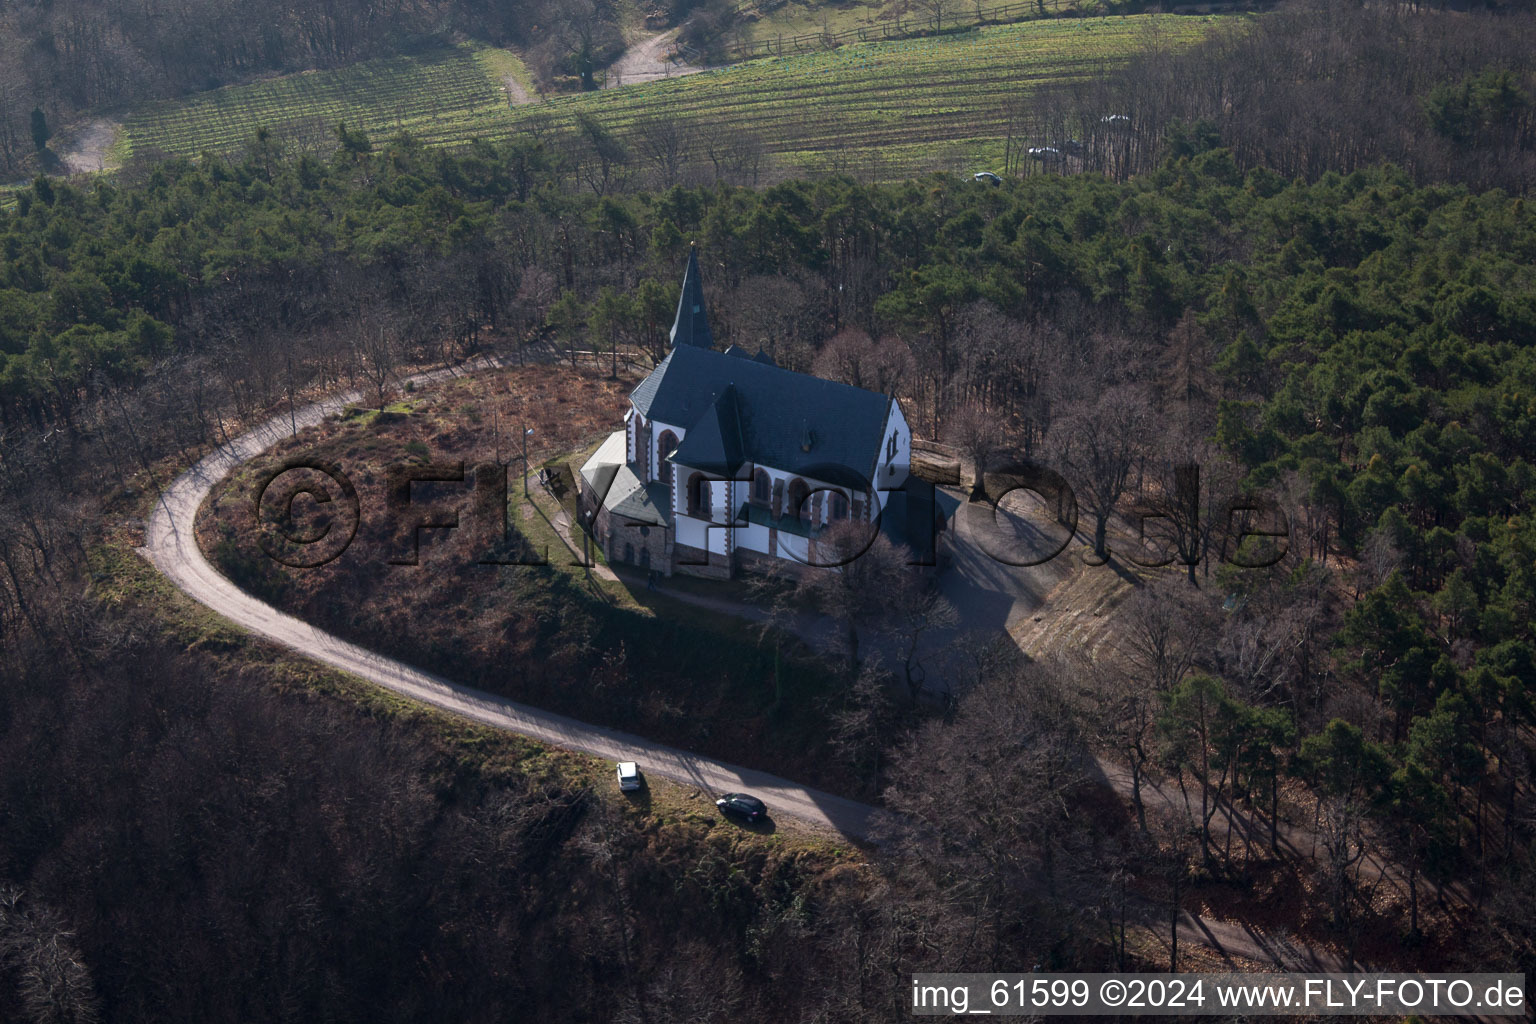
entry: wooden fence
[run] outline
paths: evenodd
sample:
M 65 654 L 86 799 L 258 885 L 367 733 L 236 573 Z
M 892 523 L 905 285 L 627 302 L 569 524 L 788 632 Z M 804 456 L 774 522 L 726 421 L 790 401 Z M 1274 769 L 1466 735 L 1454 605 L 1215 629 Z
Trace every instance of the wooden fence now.
M 738 40 L 725 46 L 731 60 L 746 60 L 761 57 L 793 55 L 828 50 L 851 43 L 891 40 L 966 32 L 982 26 L 1005 24 L 1050 17 L 1088 17 L 1131 12 L 1133 8 L 1151 11 L 1179 11 L 1207 13 L 1262 9 L 1273 6 L 1272 0 L 1218 0 L 1193 4 L 1121 4 L 1112 10 L 1099 0 L 1029 0 L 988 8 L 979 0 L 972 0 L 971 6 L 957 4 L 944 16 L 903 16 L 881 25 L 864 26 L 838 32 L 819 32 Z M 734 9 L 738 15 L 751 11 L 765 14 L 784 5 L 788 0 L 746 0 Z
M 820 32 L 785 36 L 780 34 L 760 39 L 744 40 L 727 48 L 733 59 L 744 60 L 757 57 L 790 55 L 827 50 L 852 43 L 891 40 L 963 32 L 985 25 L 1004 24 L 1044 17 L 1059 16 L 1062 12 L 1083 10 L 1085 6 L 1076 0 L 1032 0 L 995 7 L 985 7 L 977 0 L 969 11 L 957 4 L 953 14 L 943 17 L 907 15 L 878 26 L 862 26 L 840 32 Z M 761 6 L 745 4 L 741 8 L 763 11 Z

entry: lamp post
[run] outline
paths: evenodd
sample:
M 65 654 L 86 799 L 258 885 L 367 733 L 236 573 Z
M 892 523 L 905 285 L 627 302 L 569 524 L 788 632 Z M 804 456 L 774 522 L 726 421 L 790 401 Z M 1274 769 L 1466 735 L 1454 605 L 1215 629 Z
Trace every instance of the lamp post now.
M 591 562 L 591 548 L 593 540 L 591 533 L 593 510 L 588 509 L 583 515 L 585 522 L 582 528 L 584 572 L 590 576 Z
M 523 434 L 522 442 L 524 469 L 524 490 L 525 498 L 529 497 L 529 487 L 528 483 L 529 469 L 527 450 L 527 438 L 534 433 L 533 428 L 526 428 Z

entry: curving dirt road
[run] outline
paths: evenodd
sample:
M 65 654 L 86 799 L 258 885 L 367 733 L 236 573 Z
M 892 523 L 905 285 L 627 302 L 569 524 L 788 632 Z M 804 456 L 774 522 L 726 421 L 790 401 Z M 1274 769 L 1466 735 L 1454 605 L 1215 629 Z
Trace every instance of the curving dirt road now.
M 144 556 L 185 593 L 240 626 L 285 647 L 403 695 L 482 723 L 555 745 L 612 760 L 637 760 L 645 772 L 716 793 L 742 789 L 763 797 L 772 814 L 785 814 L 865 840 L 876 809 L 765 773 L 719 762 L 622 732 L 597 727 L 464 686 L 354 645 L 278 610 L 239 589 L 210 565 L 196 543 L 193 521 L 210 489 L 234 468 L 254 458 L 295 430 L 316 424 L 326 416 L 360 400 L 359 392 L 348 392 L 274 418 L 209 454 L 165 489 L 146 523 Z M 449 370 L 412 377 L 417 384 L 447 377 Z

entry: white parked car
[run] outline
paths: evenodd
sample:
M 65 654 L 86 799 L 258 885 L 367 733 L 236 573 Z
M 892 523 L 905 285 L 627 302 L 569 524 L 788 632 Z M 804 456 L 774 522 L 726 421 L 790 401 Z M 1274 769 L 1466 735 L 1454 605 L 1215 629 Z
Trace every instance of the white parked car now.
M 644 782 L 636 762 L 618 762 L 617 767 L 617 777 L 620 790 L 626 792 L 637 791 L 643 788 Z

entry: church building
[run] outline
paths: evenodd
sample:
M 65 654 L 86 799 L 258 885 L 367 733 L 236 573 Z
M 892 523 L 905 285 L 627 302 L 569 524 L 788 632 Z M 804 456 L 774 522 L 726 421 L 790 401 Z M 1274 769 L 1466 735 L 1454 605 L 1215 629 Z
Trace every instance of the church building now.
M 662 572 L 727 577 L 758 559 L 814 561 L 816 536 L 840 520 L 877 521 L 895 496 L 900 501 L 909 478 L 911 434 L 898 401 L 892 396 L 782 369 L 761 351 L 752 355 L 735 346 L 716 352 L 703 297 L 697 251 L 689 255 L 667 357 L 633 390 L 624 428 L 613 433 L 579 471 L 580 514 L 609 561 Z

